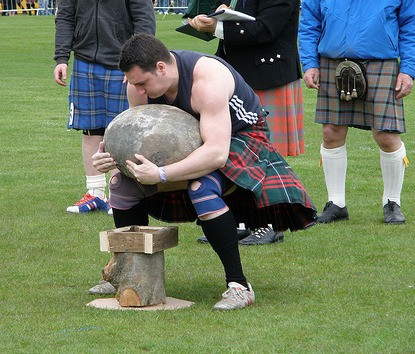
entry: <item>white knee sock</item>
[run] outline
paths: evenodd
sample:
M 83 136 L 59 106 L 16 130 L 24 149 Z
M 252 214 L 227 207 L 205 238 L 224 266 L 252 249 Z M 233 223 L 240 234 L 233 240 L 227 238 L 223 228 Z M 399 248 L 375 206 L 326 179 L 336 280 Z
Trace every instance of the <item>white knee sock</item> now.
M 98 197 L 102 199 L 105 197 L 106 181 L 106 175 L 104 174 L 99 174 L 101 175 L 91 176 L 86 176 L 86 186 L 88 190 L 88 193 L 94 196 Z
M 347 156 L 346 145 L 337 148 L 327 149 L 321 145 L 320 151 L 328 196 L 328 201 L 332 201 L 336 206 L 343 207 L 346 205 L 345 200 L 345 185 L 347 165 Z
M 400 200 L 400 196 L 402 188 L 404 178 L 405 166 L 406 150 L 403 142 L 401 148 L 394 152 L 388 153 L 380 150 L 380 161 L 384 185 L 384 189 L 382 201 L 383 205 L 387 204 L 388 200 L 395 202 L 399 205 L 401 204 Z

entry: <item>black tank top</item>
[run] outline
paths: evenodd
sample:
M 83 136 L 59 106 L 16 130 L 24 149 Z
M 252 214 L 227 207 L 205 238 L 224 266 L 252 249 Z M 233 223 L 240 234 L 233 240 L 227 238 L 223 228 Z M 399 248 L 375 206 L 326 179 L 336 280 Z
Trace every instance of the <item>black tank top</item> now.
M 173 103 L 167 103 L 164 96 L 154 99 L 149 99 L 148 103 L 169 104 L 175 106 L 193 115 L 196 119 L 200 120 L 200 115 L 192 110 L 190 97 L 193 81 L 193 73 L 196 62 L 202 57 L 206 57 L 213 58 L 219 61 L 229 69 L 233 76 L 235 81 L 235 87 L 233 95 L 229 101 L 229 105 L 232 124 L 232 134 L 249 125 L 255 124 L 264 114 L 261 108 L 259 98 L 242 77 L 235 69 L 222 59 L 218 57 L 201 53 L 190 51 L 170 51 L 175 57 L 177 63 L 179 75 L 178 91 L 177 96 Z

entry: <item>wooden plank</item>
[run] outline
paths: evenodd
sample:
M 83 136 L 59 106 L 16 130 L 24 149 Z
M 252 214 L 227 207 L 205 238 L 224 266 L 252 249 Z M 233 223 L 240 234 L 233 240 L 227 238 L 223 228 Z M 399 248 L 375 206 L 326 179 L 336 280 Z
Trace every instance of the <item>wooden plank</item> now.
M 152 254 L 178 245 L 178 226 L 166 227 L 129 226 L 122 228 L 100 232 L 100 247 L 101 251 L 112 252 L 134 252 Z
M 109 242 L 108 237 L 109 232 L 120 232 L 131 231 L 135 230 L 136 227 L 134 226 L 126 226 L 128 227 L 117 228 L 113 230 L 102 231 L 99 233 L 100 243 L 100 251 L 105 252 L 110 252 L 109 246 Z

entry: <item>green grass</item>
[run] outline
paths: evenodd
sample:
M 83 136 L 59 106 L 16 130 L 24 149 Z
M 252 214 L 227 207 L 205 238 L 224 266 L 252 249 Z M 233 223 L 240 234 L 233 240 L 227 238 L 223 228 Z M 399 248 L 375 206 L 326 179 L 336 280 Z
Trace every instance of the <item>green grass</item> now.
M 408 221 L 401 226 L 387 226 L 382 223 L 382 187 L 378 149 L 368 132 L 350 130 L 348 140 L 349 164 L 347 183 L 347 202 L 350 214 L 350 221 L 316 226 L 302 232 L 286 233 L 285 243 L 256 247 L 241 247 L 241 253 L 246 275 L 256 291 L 257 301 L 253 307 L 233 312 L 215 312 L 210 309 L 224 289 L 223 270 L 217 258 L 209 246 L 195 243 L 202 231 L 194 224 L 180 224 L 179 229 L 179 246 L 166 252 L 166 295 L 196 302 L 193 307 L 174 311 L 145 312 L 100 310 L 84 306 L 94 298 L 86 291 L 99 280 L 101 269 L 110 256 L 99 251 L 98 231 L 114 228 L 112 219 L 102 213 L 70 216 L 64 209 L 84 192 L 84 174 L 81 162 L 80 133 L 66 131 L 67 109 L 67 89 L 55 84 L 53 78 L 54 17 L 1 17 L 0 112 L 0 204 L 1 225 L 0 248 L 0 346 L 3 353 L 250 353 L 415 353 L 415 297 L 414 196 L 415 182 L 413 169 L 415 96 L 406 99 L 408 133 L 403 136 L 410 161 L 406 174 L 401 202 Z M 303 182 L 320 211 L 327 199 L 322 171 L 319 167 L 319 148 L 321 141 L 321 127 L 313 122 L 315 91 L 305 90 L 306 126 L 306 154 L 288 160 Z M 172 49 L 191 49 L 213 53 L 216 45 L 214 41 L 208 43 L 179 34 L 173 29 L 181 24 L 177 16 L 158 17 L 158 36 Z

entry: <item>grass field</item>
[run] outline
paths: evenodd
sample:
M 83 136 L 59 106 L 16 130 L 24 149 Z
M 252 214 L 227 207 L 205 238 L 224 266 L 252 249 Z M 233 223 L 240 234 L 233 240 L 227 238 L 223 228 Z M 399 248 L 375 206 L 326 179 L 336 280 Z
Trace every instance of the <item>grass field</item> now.
M 264 246 L 240 247 L 244 270 L 256 293 L 257 301 L 252 307 L 232 312 L 215 312 L 210 309 L 225 289 L 222 267 L 210 247 L 196 242 L 202 231 L 194 224 L 180 224 L 179 229 L 179 246 L 166 251 L 166 295 L 195 302 L 194 307 L 173 311 L 144 312 L 100 310 L 84 306 L 93 299 L 87 290 L 100 279 L 101 268 L 111 256 L 99 251 L 98 232 L 113 228 L 113 220 L 103 213 L 72 215 L 64 212 L 84 191 L 84 174 L 81 162 L 80 133 L 66 130 L 67 108 L 67 90 L 55 84 L 53 78 L 54 17 L 17 16 L 0 18 L 1 41 L 0 58 L 0 251 L 0 352 L 6 353 L 329 353 L 415 353 L 415 242 L 413 233 L 415 222 L 415 175 L 412 163 L 415 158 L 414 134 L 415 96 L 406 99 L 407 134 L 403 135 L 410 163 L 406 173 L 401 203 L 408 222 L 399 226 L 383 225 L 381 200 L 382 188 L 378 149 L 369 133 L 351 129 L 348 139 L 349 165 L 347 183 L 347 203 L 350 215 L 350 221 L 318 226 L 296 233 L 286 232 L 285 243 Z M 315 92 L 305 89 L 306 127 L 306 154 L 288 160 L 303 182 L 320 211 L 326 201 L 326 192 L 319 157 L 321 127 L 313 122 Z M 213 53 L 216 45 L 215 41 L 207 43 L 174 32 L 181 19 L 175 16 L 158 17 L 158 36 L 172 49 L 190 49 Z M 151 225 L 161 225 L 153 220 Z

